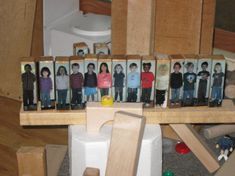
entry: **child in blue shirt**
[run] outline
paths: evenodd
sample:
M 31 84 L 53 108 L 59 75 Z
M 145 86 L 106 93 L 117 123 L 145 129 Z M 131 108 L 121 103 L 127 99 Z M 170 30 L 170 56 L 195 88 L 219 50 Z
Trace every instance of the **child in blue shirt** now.
M 128 95 L 127 100 L 129 102 L 135 102 L 137 101 L 137 97 L 138 89 L 140 86 L 140 73 L 136 71 L 137 67 L 137 64 L 135 63 L 131 63 L 129 67 L 130 71 L 130 73 L 128 73 L 127 78 Z

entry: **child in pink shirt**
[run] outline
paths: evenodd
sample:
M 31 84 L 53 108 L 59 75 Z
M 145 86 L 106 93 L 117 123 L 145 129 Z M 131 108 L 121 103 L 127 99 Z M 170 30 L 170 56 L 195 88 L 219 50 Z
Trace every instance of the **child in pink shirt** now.
M 101 97 L 102 97 L 109 94 L 109 88 L 111 87 L 112 83 L 112 78 L 110 73 L 108 67 L 107 63 L 102 62 L 100 66 L 100 70 L 98 76 L 98 87 L 100 90 Z

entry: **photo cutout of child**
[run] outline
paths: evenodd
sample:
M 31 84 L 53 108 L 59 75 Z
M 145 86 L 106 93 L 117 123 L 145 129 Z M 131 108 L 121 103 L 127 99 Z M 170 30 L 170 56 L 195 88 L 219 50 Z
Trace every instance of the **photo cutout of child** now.
M 85 42 L 82 42 L 78 43 L 74 43 L 73 48 L 75 57 L 76 56 L 84 57 L 86 54 L 89 54 L 89 50 L 88 46 Z
M 113 89 L 112 94 L 115 102 L 122 102 L 126 101 L 126 88 L 125 90 L 126 82 L 126 61 L 115 61 L 117 62 L 113 62 Z
M 203 106 L 208 105 L 209 90 L 210 84 L 211 66 L 211 59 L 209 58 L 202 58 L 198 60 L 198 64 L 197 79 L 197 89 L 196 93 L 197 103 L 198 106 Z
M 156 78 L 156 95 L 155 93 L 156 101 L 155 99 L 157 107 L 158 106 L 165 107 L 163 108 L 167 107 L 168 87 L 169 89 L 170 69 L 170 60 L 166 59 L 168 60 L 159 60 L 157 61 Z
M 97 60 L 85 60 L 85 65 L 84 83 L 84 93 L 86 98 L 85 99 L 87 102 L 92 101 L 98 101 L 97 92 Z
M 142 60 L 142 65 L 141 82 L 141 100 L 143 103 L 144 107 L 153 107 L 154 105 L 154 92 L 155 74 L 155 59 L 151 60 Z
M 35 62 L 21 62 L 21 76 L 23 95 L 23 107 L 25 111 L 37 110 L 37 92 L 36 77 Z
M 101 55 L 106 55 L 110 54 L 109 48 L 107 44 L 105 43 L 94 43 L 94 54 Z
M 217 107 L 222 105 L 223 93 L 224 88 L 225 72 L 225 60 L 214 59 L 212 62 L 212 66 L 211 83 L 211 88 L 210 95 L 209 106 L 212 107 Z
M 182 59 L 172 59 L 171 62 L 171 68 L 170 81 L 169 86 L 170 84 L 170 97 L 169 95 L 170 103 L 170 107 L 180 107 L 181 105 L 182 100 L 182 96 L 183 76 L 183 68 L 184 60 Z
M 137 60 L 131 59 L 127 61 L 128 68 L 127 73 L 127 102 L 140 102 L 140 86 L 141 82 L 140 78 L 141 64 L 141 60 L 139 59 Z
M 182 106 L 194 106 L 195 103 L 196 91 L 197 71 L 197 59 L 188 59 L 190 60 L 185 60 L 184 66 L 183 83 L 183 99 Z
M 57 109 L 60 110 L 65 110 L 70 108 L 70 104 L 69 87 L 69 62 L 56 62 L 56 83 L 57 101 Z
M 98 97 L 99 97 L 98 99 L 100 102 L 103 96 L 111 95 L 112 80 L 111 69 L 110 71 L 111 67 L 111 62 L 105 62 L 101 61 L 100 63 L 100 61 L 98 62 L 99 68 L 99 72 L 97 77 L 99 92 Z
M 55 108 L 55 104 L 54 99 L 55 101 L 54 81 L 54 64 L 53 60 L 51 61 L 39 61 L 39 71 L 40 69 L 39 82 L 40 92 L 41 108 L 42 110 L 47 109 L 53 109 Z
M 80 59 L 82 60 L 70 60 L 70 83 L 71 95 L 70 99 L 71 99 L 70 105 L 71 103 L 71 108 L 72 110 L 76 109 L 80 109 L 84 108 L 84 87 L 83 89 L 84 81 L 84 60 Z

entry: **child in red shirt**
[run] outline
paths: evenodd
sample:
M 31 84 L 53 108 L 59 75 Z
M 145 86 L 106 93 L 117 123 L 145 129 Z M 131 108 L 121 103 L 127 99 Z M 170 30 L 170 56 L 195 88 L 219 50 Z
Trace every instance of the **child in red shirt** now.
M 149 106 L 150 100 L 152 89 L 152 84 L 154 80 L 154 75 L 151 71 L 150 73 L 151 63 L 143 63 L 143 66 L 144 72 L 141 73 L 141 77 L 142 91 L 142 102 L 144 102 L 144 106 Z
M 98 76 L 98 87 L 100 90 L 101 97 L 102 97 L 109 94 L 109 89 L 112 85 L 112 78 L 110 73 L 108 67 L 107 63 L 102 62 L 100 66 L 100 70 Z

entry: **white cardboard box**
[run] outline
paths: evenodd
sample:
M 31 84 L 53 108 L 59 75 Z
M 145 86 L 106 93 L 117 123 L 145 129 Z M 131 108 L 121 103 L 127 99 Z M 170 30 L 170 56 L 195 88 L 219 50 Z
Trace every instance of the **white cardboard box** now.
M 92 167 L 99 168 L 101 176 L 105 176 L 105 172 L 108 154 L 110 140 L 112 127 L 108 125 L 103 126 L 100 132 L 100 134 L 96 135 L 87 134 L 86 129 L 84 125 L 70 125 L 69 128 L 69 145 L 70 167 L 70 175 L 75 176 L 82 175 L 86 167 Z M 139 165 L 138 167 L 137 176 L 162 176 L 162 139 L 161 130 L 159 125 L 146 125 L 143 138 L 140 155 Z

